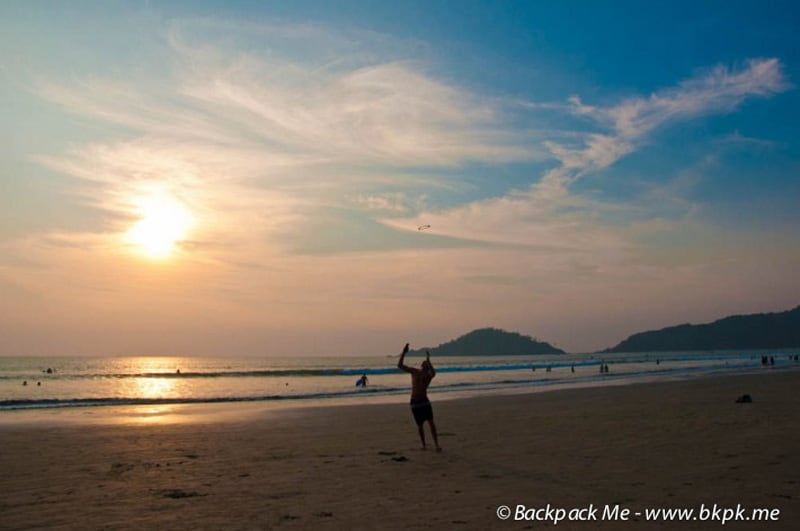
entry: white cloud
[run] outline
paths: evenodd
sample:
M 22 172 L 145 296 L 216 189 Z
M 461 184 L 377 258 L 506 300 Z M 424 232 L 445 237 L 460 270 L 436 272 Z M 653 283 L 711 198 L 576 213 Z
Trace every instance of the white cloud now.
M 507 161 L 531 159 L 533 151 L 518 139 L 503 131 L 493 109 L 472 95 L 437 81 L 406 63 L 385 63 L 344 71 L 313 71 L 296 67 L 291 71 L 261 59 L 247 58 L 247 65 L 228 68 L 212 64 L 196 69 L 192 79 L 181 88 L 184 93 L 204 107 L 210 107 L 258 137 L 260 142 L 280 152 L 299 153 L 325 163 L 358 164 L 370 163 L 399 165 L 454 165 L 466 160 Z
M 719 66 L 647 97 L 629 98 L 616 105 L 605 107 L 588 105 L 577 96 L 571 96 L 563 110 L 588 119 L 606 131 L 558 135 L 572 140 L 569 144 L 554 140 L 543 143 L 560 165 L 544 173 L 528 190 L 514 190 L 505 197 L 480 200 L 470 204 L 436 212 L 424 212 L 411 221 L 386 220 L 395 226 L 413 226 L 414 222 L 431 223 L 432 232 L 443 235 L 511 244 L 585 250 L 588 255 L 604 249 L 628 249 L 631 244 L 626 239 L 624 229 L 601 225 L 597 216 L 607 209 L 616 210 L 618 205 L 604 205 L 570 193 L 570 186 L 585 175 L 608 167 L 645 144 L 658 129 L 670 124 L 712 114 L 732 112 L 749 97 L 768 96 L 786 89 L 788 85 L 783 75 L 780 60 L 774 59 L 748 59 L 742 68 L 735 69 Z
M 647 97 L 630 98 L 612 107 L 596 107 L 585 105 L 576 96 L 570 99 L 573 113 L 586 116 L 611 129 L 616 136 L 632 141 L 643 139 L 647 134 L 668 123 L 713 114 L 726 113 L 735 110 L 745 99 L 756 96 L 768 96 L 787 89 L 788 85 L 783 74 L 783 66 L 777 58 L 747 60 L 742 68 L 734 69 L 720 65 L 684 81 L 673 87 L 656 92 Z
M 788 89 L 789 85 L 784 76 L 782 63 L 776 58 L 763 59 L 750 59 L 744 62 L 743 67 L 735 69 L 720 65 L 682 82 L 678 86 L 655 93 L 648 98 L 638 98 L 627 100 L 617 106 L 599 111 L 598 118 L 602 121 L 602 114 L 606 113 L 618 135 L 633 139 L 642 137 L 658 128 L 674 121 L 685 120 L 708 115 L 733 112 L 748 98 L 770 96 Z
M 357 205 L 362 206 L 371 211 L 377 211 L 385 213 L 404 214 L 418 211 L 425 205 L 426 197 L 423 195 L 415 197 L 410 197 L 406 194 L 402 192 L 396 192 L 392 193 L 378 193 L 366 195 L 359 195 L 353 198 L 353 202 Z

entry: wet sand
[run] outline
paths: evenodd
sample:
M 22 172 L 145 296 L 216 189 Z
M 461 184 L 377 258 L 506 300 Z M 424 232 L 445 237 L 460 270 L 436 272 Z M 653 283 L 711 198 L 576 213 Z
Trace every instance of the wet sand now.
M 114 425 L 90 421 L 63 424 L 3 422 L 0 429 L 0 529 L 486 529 L 537 529 L 551 523 L 502 521 L 495 515 L 499 505 L 574 509 L 592 506 L 599 510 L 596 522 L 559 522 L 557 529 L 720 529 L 720 521 L 646 522 L 634 513 L 657 507 L 696 508 L 707 506 L 757 508 L 780 509 L 777 522 L 728 522 L 723 529 L 796 529 L 800 518 L 800 416 L 798 412 L 800 371 L 765 371 L 753 375 L 440 401 L 431 396 L 444 452 L 419 451 L 415 426 L 404 397 L 391 404 L 294 409 L 237 414 L 235 403 L 214 415 L 197 415 L 190 423 L 156 415 Z M 602 521 L 605 505 L 631 509 L 630 521 Z M 737 404 L 734 399 L 748 392 L 754 403 Z

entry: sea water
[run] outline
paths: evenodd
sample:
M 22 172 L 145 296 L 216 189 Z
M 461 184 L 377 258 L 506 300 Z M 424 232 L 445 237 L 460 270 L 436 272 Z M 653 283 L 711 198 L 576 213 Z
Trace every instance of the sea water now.
M 0 416 L 9 411 L 128 405 L 258 402 L 281 402 L 287 404 L 332 403 L 346 399 L 353 401 L 382 398 L 402 401 L 409 390 L 410 377 L 396 367 L 397 356 L 387 357 L 246 358 L 209 357 L 0 357 Z M 434 400 L 490 393 L 523 392 L 570 387 L 582 387 L 687 378 L 716 374 L 741 374 L 764 370 L 782 370 L 800 367 L 794 360 L 800 349 L 775 351 L 701 352 L 519 356 L 451 357 L 433 358 L 437 373 L 428 392 Z M 418 366 L 423 358 L 407 357 L 406 364 Z M 355 385 L 362 375 L 367 375 L 367 386 Z M 762 356 L 767 356 L 767 365 L 762 364 Z M 608 373 L 600 370 L 607 365 Z

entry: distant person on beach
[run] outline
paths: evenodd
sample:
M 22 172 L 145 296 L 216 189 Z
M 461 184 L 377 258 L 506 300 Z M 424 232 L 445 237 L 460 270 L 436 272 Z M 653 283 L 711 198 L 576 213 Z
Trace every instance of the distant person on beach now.
M 409 344 L 406 344 L 398 362 L 398 368 L 410 373 L 412 382 L 411 387 L 411 392 L 410 407 L 416 423 L 423 450 L 426 449 L 426 444 L 424 428 L 424 422 L 428 421 L 437 451 L 441 451 L 438 441 L 437 431 L 434 423 L 432 407 L 427 395 L 427 390 L 432 380 L 435 376 L 435 370 L 430 360 L 430 353 L 426 351 L 427 357 L 422 363 L 420 368 L 409 367 L 404 364 L 404 359 L 409 350 Z
M 364 387 L 366 387 L 368 382 L 368 378 L 366 374 L 363 374 L 357 383 L 357 386 Z

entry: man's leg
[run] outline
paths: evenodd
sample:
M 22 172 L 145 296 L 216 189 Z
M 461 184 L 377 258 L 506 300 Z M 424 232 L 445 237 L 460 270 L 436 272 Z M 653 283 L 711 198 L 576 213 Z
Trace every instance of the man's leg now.
M 438 451 L 442 450 L 438 442 L 438 439 L 436 427 L 434 421 L 431 419 L 429 422 L 436 449 Z
M 418 423 L 418 430 L 422 446 L 422 450 L 426 448 L 426 444 L 424 430 L 424 423 L 420 423 L 419 425 Z

